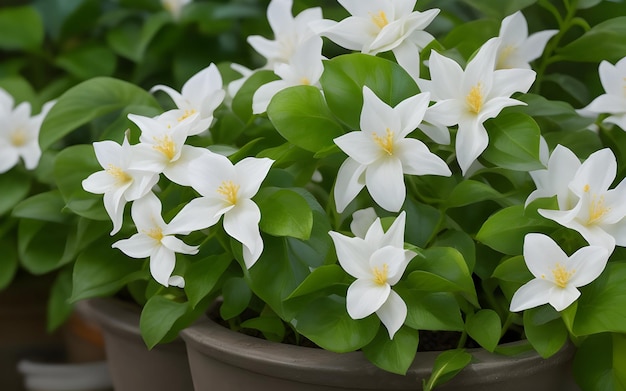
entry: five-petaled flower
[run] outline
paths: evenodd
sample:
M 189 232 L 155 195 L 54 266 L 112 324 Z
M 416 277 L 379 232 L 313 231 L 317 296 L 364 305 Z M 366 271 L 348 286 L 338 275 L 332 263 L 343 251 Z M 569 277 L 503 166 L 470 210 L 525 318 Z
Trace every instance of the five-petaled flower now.
M 417 128 L 421 122 L 428 105 L 429 95 L 424 93 L 408 98 L 392 108 L 377 97 L 366 85 L 363 89 L 364 101 L 360 119 L 361 130 L 348 133 L 335 139 L 335 143 L 349 156 L 339 169 L 334 193 L 337 210 L 341 213 L 365 186 L 376 203 L 387 210 L 397 212 L 401 208 L 406 196 L 403 174 L 416 175 L 425 175 L 429 174 L 447 176 L 452 174 L 443 160 L 431 152 L 424 143 L 407 135 Z
M 348 313 L 353 319 L 360 319 L 376 313 L 387 329 L 391 339 L 404 323 L 407 313 L 407 307 L 403 299 L 390 288 L 399 281 L 409 262 L 417 254 L 403 248 L 403 240 L 406 215 L 403 211 L 385 233 L 378 217 L 370 226 L 363 237 L 349 237 L 333 231 L 329 232 L 335 245 L 338 260 L 343 269 L 356 279 L 348 288 L 346 299 L 346 305 Z M 358 223 L 360 232 L 362 227 Z
M 558 311 L 562 311 L 570 305 L 580 296 L 580 292 L 577 288 L 588 284 L 595 280 L 603 271 L 608 260 L 609 252 L 602 246 L 589 246 L 581 248 L 569 257 L 563 251 L 551 238 L 542 234 L 532 233 L 525 236 L 523 249 L 524 257 L 528 269 L 536 277 L 518 289 L 513 296 L 510 306 L 511 311 L 516 312 L 535 307 L 548 303 Z
M 180 218 L 174 217 L 169 224 L 165 223 L 161 215 L 161 201 L 151 192 L 133 203 L 131 210 L 131 215 L 138 232 L 129 238 L 117 241 L 112 245 L 130 257 L 139 259 L 149 257 L 150 273 L 157 282 L 164 286 L 175 285 L 179 286 L 184 283 L 180 276 L 172 276 L 176 261 L 176 253 L 195 255 L 198 251 L 198 246 L 189 246 L 175 236 L 177 234 L 189 234 L 182 226 Z

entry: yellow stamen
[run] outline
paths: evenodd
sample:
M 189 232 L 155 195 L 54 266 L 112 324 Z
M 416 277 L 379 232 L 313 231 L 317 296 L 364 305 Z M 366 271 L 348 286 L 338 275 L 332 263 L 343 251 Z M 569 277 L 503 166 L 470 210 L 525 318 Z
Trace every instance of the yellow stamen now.
M 175 144 L 169 135 L 166 135 L 161 138 L 154 138 L 156 144 L 153 148 L 158 151 L 162 153 L 171 161 L 176 153 L 176 146 Z
M 589 192 L 590 190 L 590 185 L 588 184 L 586 184 L 583 189 L 584 192 Z
M 381 29 L 385 27 L 385 26 L 389 24 L 386 14 L 384 11 L 380 10 L 377 14 L 371 14 L 370 13 L 372 22 Z
M 377 267 L 372 268 L 372 272 L 374 276 L 374 282 L 378 285 L 383 285 L 387 283 L 388 273 L 389 266 L 385 263 L 383 266 L 382 270 Z
M 302 77 L 300 80 L 300 84 L 303 85 L 309 85 L 311 84 L 310 80 L 306 77 Z
M 479 83 L 472 87 L 469 93 L 466 97 L 466 102 L 469 107 L 470 112 L 477 114 L 481 111 L 483 104 L 482 84 Z
M 105 171 L 110 175 L 114 177 L 116 182 L 118 185 L 122 185 L 132 181 L 132 177 L 119 167 L 116 166 L 112 164 L 109 164 Z
M 374 140 L 381 148 L 384 151 L 389 155 L 393 155 L 394 145 L 393 141 L 394 132 L 387 128 L 385 132 L 385 136 L 383 137 L 378 136 L 378 134 L 374 132 L 373 137 Z
M 589 205 L 589 217 L 587 223 L 589 225 L 594 223 L 600 219 L 612 209 L 609 207 L 605 206 L 605 199 L 604 195 L 598 197 L 596 194 L 594 194 Z
M 27 143 L 27 139 L 26 134 L 22 128 L 18 128 L 12 133 L 10 138 L 12 145 L 16 147 L 20 147 Z
M 234 206 L 237 203 L 238 197 L 238 191 L 240 186 L 236 184 L 231 181 L 222 181 L 221 185 L 218 187 L 217 192 L 225 197 L 227 202 Z
M 178 122 L 181 122 L 191 116 L 197 113 L 198 112 L 194 109 L 190 109 L 192 110 L 185 110 L 183 115 L 178 118 Z
M 164 236 L 161 228 L 155 228 L 148 231 L 144 231 L 146 232 L 144 233 L 155 240 L 160 242 L 163 238 Z
M 557 263 L 555 267 L 552 271 L 554 279 L 554 283 L 561 288 L 566 288 L 569 281 L 576 271 L 574 270 L 567 270 L 564 266 L 559 263 Z

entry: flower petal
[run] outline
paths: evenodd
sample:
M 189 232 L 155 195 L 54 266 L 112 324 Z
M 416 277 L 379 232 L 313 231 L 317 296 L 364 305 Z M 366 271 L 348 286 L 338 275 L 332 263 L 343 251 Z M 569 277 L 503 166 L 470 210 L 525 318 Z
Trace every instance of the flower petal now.
M 406 191 L 401 161 L 396 158 L 386 158 L 378 161 L 368 166 L 365 172 L 365 180 L 368 191 L 377 204 L 386 210 L 393 212 L 398 212 L 401 208 L 406 196 Z
M 123 239 L 113 243 L 112 247 L 117 248 L 130 257 L 140 259 L 149 257 L 160 244 L 155 240 L 147 235 L 141 233 L 137 233 L 127 239 Z
M 377 315 L 388 330 L 389 338 L 392 339 L 396 333 L 404 323 L 406 319 L 408 311 L 406 304 L 400 296 L 395 291 L 391 290 L 389 294 L 388 298 L 385 302 L 376 312 Z
M 252 201 L 248 199 L 243 199 L 238 201 L 237 205 L 230 210 L 224 215 L 223 224 L 225 231 L 232 237 L 238 241 L 249 250 L 251 256 L 257 256 L 257 259 L 244 259 L 247 267 L 251 267 L 261 254 L 258 250 L 260 233 L 259 230 L 259 223 L 261 216 L 258 206 Z
M 369 260 L 371 253 L 369 246 L 365 245 L 364 240 L 358 237 L 351 238 L 336 232 L 332 231 L 329 234 L 334 243 L 337 256 L 340 265 L 350 275 L 358 279 L 371 277 L 371 271 L 369 265 Z
M 334 196 L 337 212 L 341 213 L 348 205 L 359 193 L 365 185 L 363 176 L 366 166 L 360 164 L 352 158 L 347 158 L 339 169 L 334 189 Z
M 540 279 L 533 279 L 519 288 L 514 294 L 511 300 L 510 307 L 510 312 L 517 312 L 536 307 L 547 303 L 549 299 L 548 297 L 548 293 L 555 285 L 549 281 Z
M 390 286 L 386 284 L 379 285 L 370 279 L 358 279 L 350 285 L 347 291 L 346 299 L 347 311 L 351 318 L 356 319 L 361 319 L 370 315 L 379 310 L 389 297 L 391 290 Z
M 578 249 L 570 258 L 568 264 L 568 269 L 575 272 L 567 283 L 573 286 L 578 287 L 586 285 L 598 278 L 605 268 L 610 254 L 606 248 L 597 246 L 589 246 Z
M 569 285 L 564 288 L 557 287 L 553 287 L 549 295 L 549 303 L 555 310 L 560 312 L 570 306 L 580 296 L 580 292 L 575 286 Z
M 153 278 L 159 283 L 164 286 L 168 287 L 168 282 L 175 266 L 175 253 L 164 246 L 160 246 L 150 258 L 149 267 L 150 265 L 150 272 Z
M 552 268 L 557 264 L 566 264 L 568 258 L 564 251 L 560 248 L 556 242 L 547 235 L 535 233 L 530 233 L 525 236 L 524 240 L 523 249 L 524 259 L 529 270 L 537 278 L 545 278 L 552 279 Z

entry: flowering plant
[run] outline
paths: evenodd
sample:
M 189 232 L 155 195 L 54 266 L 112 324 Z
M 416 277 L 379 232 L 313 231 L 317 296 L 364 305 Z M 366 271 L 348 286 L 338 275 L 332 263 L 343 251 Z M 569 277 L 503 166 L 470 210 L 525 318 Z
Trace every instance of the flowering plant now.
M 95 144 L 69 147 L 56 157 L 54 172 L 67 209 L 109 231 L 78 255 L 74 267 L 72 300 L 117 293 L 122 287 L 143 306 L 141 328 L 148 347 L 173 338 L 221 296 L 220 316 L 233 330 L 254 331 L 271 340 L 311 341 L 322 348 L 339 352 L 361 350 L 376 366 L 402 375 L 410 367 L 425 331 L 447 331 L 456 336 L 450 354 L 442 353 L 423 388 L 433 389 L 471 362 L 471 344 L 506 355 L 532 348 L 546 358 L 560 350 L 568 339 L 578 346 L 575 375 L 582 389 L 617 388 L 626 384 L 623 359 L 614 354 L 626 344 L 626 266 L 622 246 L 626 243 L 623 166 L 626 155 L 624 105 L 626 37 L 622 2 L 523 0 L 505 2 L 464 0 L 431 9 L 429 2 L 343 0 L 323 10 L 287 0 L 271 0 L 266 13 L 274 37 L 250 36 L 247 42 L 266 60 L 264 64 L 209 64 L 177 88 L 159 84 L 149 91 L 164 100 L 161 106 L 144 89 L 113 79 L 87 81 L 62 96 L 44 124 L 43 139 L 72 130 L 70 122 L 86 111 L 92 120 L 123 106 L 126 112 L 110 125 Z M 503 343 L 515 339 L 527 341 L 512 347 Z

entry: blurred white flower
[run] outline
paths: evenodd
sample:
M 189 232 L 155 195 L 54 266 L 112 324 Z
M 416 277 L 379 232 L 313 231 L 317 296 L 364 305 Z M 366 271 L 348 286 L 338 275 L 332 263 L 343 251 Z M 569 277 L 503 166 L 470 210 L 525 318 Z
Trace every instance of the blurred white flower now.
M 163 6 L 172 16 L 174 20 L 178 20 L 181 15 L 183 7 L 191 2 L 193 0 L 160 0 Z
M 599 75 L 601 83 L 606 93 L 597 97 L 587 106 L 582 109 L 578 110 L 579 114 L 589 117 L 595 117 L 603 113 L 611 114 L 602 121 L 608 123 L 614 124 L 626 131 L 626 56 L 613 65 L 606 61 L 602 61 L 599 66 Z

